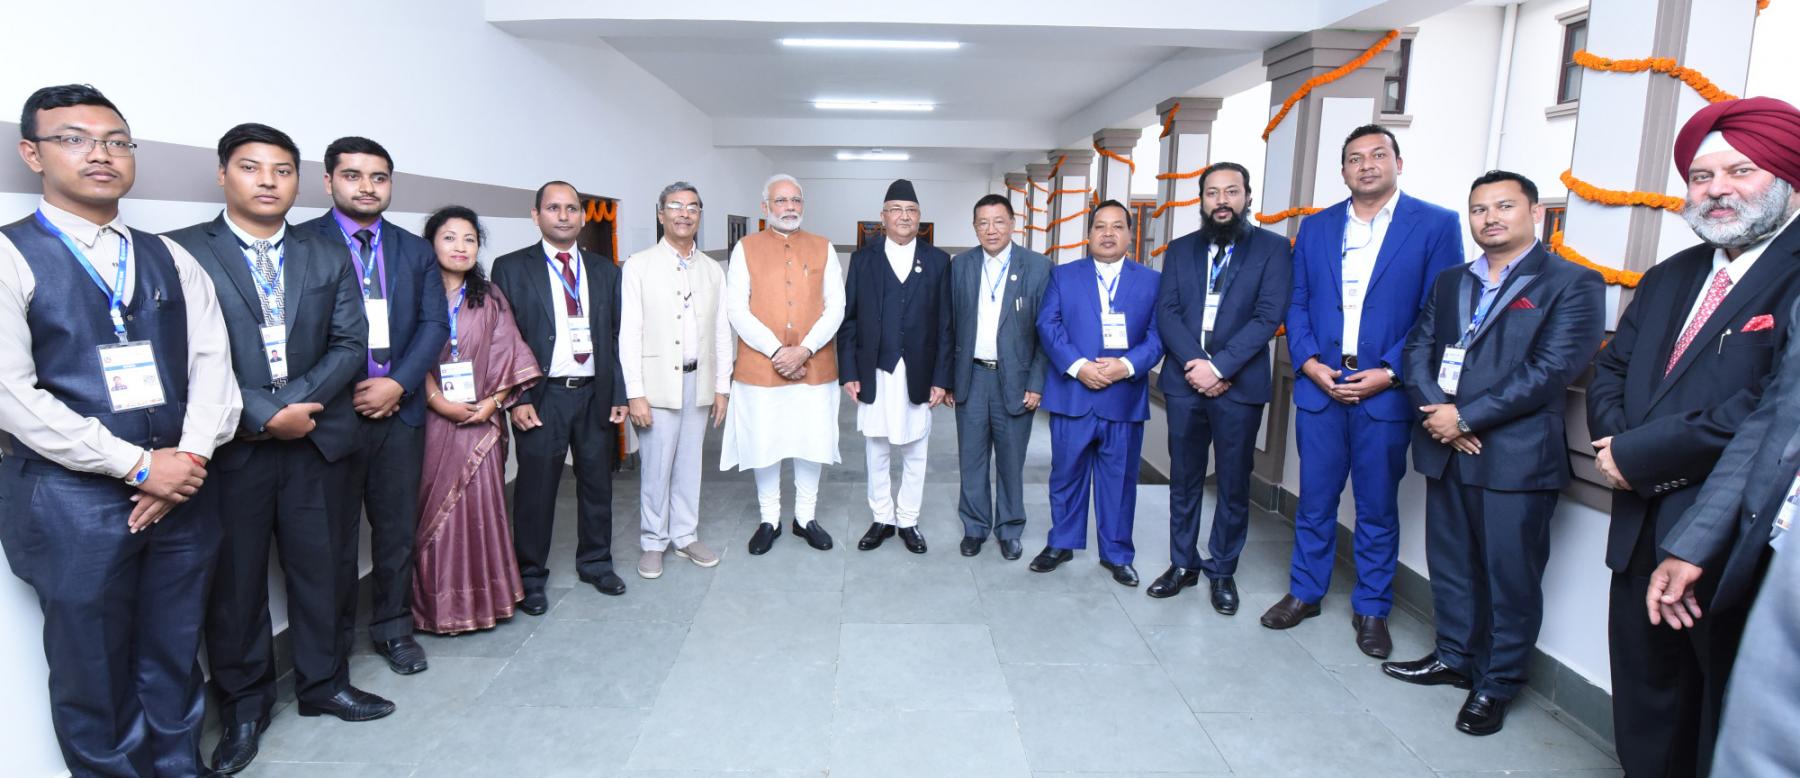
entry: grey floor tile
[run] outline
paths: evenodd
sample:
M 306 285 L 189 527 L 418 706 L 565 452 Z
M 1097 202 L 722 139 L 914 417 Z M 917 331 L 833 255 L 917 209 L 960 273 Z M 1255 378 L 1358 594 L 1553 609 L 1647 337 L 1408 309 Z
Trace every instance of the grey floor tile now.
M 1297 778 L 1328 775 L 1337 778 L 1383 778 L 1409 776 L 1431 776 L 1433 772 L 1373 716 L 1362 712 L 1313 712 L 1306 715 L 1287 715 L 1275 713 L 1229 714 L 1204 714 L 1198 717 L 1234 774 L 1258 776 L 1290 776 Z
M 406 778 L 417 774 L 415 765 L 405 764 L 337 763 L 305 762 L 281 762 L 259 757 L 251 766 L 239 774 L 245 778 Z
M 1251 620 L 1232 620 L 1228 625 L 1209 627 L 1159 626 L 1144 628 L 1146 640 L 1195 713 L 1361 711 L 1362 705 L 1332 674 L 1318 664 L 1309 653 L 1283 633 L 1267 630 Z
M 1110 594 L 1075 594 L 1011 592 L 989 592 L 982 596 L 1000 661 L 1005 663 L 1090 664 L 1152 664 L 1156 661 L 1139 632 Z
M 1225 772 L 1225 762 L 1160 667 L 1111 665 L 1052 666 L 1044 665 L 1008 665 L 1003 667 L 1015 702 L 1015 712 L 1028 759 L 1033 770 L 1062 771 L 1178 771 Z
M 1015 721 L 1009 712 L 881 711 L 840 712 L 833 726 L 830 775 L 834 778 L 911 778 L 915 776 L 987 778 L 1024 778 L 1030 774 Z
M 1011 711 L 1012 702 L 986 625 L 915 624 L 911 625 L 868 624 L 845 624 L 842 628 L 840 656 L 837 669 L 836 702 L 839 710 Z
M 695 770 L 825 770 L 829 763 L 829 733 L 833 718 L 832 703 L 835 675 L 831 667 L 789 660 L 752 663 L 682 662 L 673 667 L 626 766 L 630 769 Z
M 638 553 L 634 547 L 614 554 L 625 562 L 619 573 L 628 586 L 626 595 L 616 597 L 603 595 L 586 586 L 565 598 L 548 615 L 554 620 L 631 621 L 659 621 L 685 624 L 691 622 L 711 587 L 719 568 L 703 569 L 671 552 L 665 552 L 665 573 L 657 579 L 642 579 L 636 572 Z M 720 566 L 727 564 L 728 555 L 721 552 Z
M 956 553 L 953 547 L 944 553 L 934 549 L 931 554 L 920 556 L 905 554 L 909 558 L 868 561 L 853 557 L 846 567 L 843 585 L 843 617 L 846 622 L 894 623 L 946 623 L 979 624 L 985 622 L 980 596 L 969 566 L 958 557 L 955 562 L 930 560 L 930 556 Z
M 1322 604 L 1322 614 L 1285 631 L 1323 665 L 1364 665 L 1374 669 L 1383 660 L 1366 656 L 1356 645 L 1349 597 L 1327 597 Z M 1431 652 L 1435 645 L 1435 635 L 1431 626 L 1404 610 L 1396 609 L 1389 614 L 1389 629 L 1393 644 L 1391 660 L 1412 660 Z
M 848 537 L 841 515 L 835 519 L 823 517 L 817 519 L 833 537 L 834 548 L 823 551 L 814 549 L 793 533 L 791 520 L 783 519 L 782 533 L 774 542 L 769 552 L 761 556 L 737 555 L 734 547 L 732 564 L 720 563 L 714 583 L 714 589 L 720 591 L 801 591 L 806 592 L 841 591 L 847 554 L 854 553 L 854 538 Z
M 689 629 L 684 625 L 656 622 L 551 621 L 547 622 L 508 664 L 480 698 L 481 705 L 506 707 L 541 706 L 581 708 L 647 708 L 652 705 Z
M 463 720 L 462 737 L 447 738 L 421 765 L 420 774 L 435 776 L 588 776 L 612 774 L 621 768 L 635 745 L 647 714 L 645 710 L 596 708 L 581 709 L 479 707 Z
M 430 659 L 442 656 L 457 656 L 503 658 L 513 656 L 543 622 L 543 618 L 515 611 L 515 615 L 490 629 L 473 631 L 451 636 L 437 635 L 422 632 L 414 633 Z M 545 589 L 553 612 L 572 590 L 565 588 Z
M 1441 778 L 1623 778 L 1624 772 L 1619 769 L 1576 769 L 1572 770 L 1516 771 L 1511 770 L 1499 771 L 1440 771 L 1437 775 Z
M 829 665 L 838 657 L 841 592 L 743 591 L 713 591 L 699 610 L 679 657 L 685 662 L 731 666 L 741 662 L 790 661 Z

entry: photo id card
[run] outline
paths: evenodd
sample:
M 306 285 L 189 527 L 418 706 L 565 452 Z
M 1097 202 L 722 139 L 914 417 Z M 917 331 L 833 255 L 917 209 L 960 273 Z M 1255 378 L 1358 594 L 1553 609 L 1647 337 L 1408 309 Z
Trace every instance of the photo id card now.
M 1214 328 L 1222 297 L 1220 293 L 1210 293 L 1206 295 L 1203 319 L 1203 330 L 1209 334 Z
M 1109 350 L 1122 350 L 1130 348 L 1127 331 L 1126 315 L 1122 313 L 1102 313 L 1103 348 Z
M 288 366 L 286 358 L 286 329 L 283 323 L 261 327 L 261 333 L 264 352 L 272 381 L 285 381 L 288 377 Z
M 152 344 L 146 340 L 125 343 L 100 346 L 98 351 L 111 406 L 114 413 L 163 405 L 165 400 Z
M 1449 346 L 1444 349 L 1437 381 L 1440 388 L 1448 395 L 1455 396 L 1457 392 L 1466 352 L 1463 348 Z
M 589 318 L 582 317 L 572 317 L 568 320 L 571 350 L 573 354 L 582 355 L 588 355 L 593 353 L 593 343 L 591 335 L 591 324 Z
M 476 402 L 476 390 L 472 361 L 459 361 L 440 364 L 440 388 L 444 397 L 453 402 L 472 404 Z
M 390 349 L 390 334 L 388 310 L 388 301 L 384 299 L 365 299 L 365 311 L 368 322 L 368 349 Z

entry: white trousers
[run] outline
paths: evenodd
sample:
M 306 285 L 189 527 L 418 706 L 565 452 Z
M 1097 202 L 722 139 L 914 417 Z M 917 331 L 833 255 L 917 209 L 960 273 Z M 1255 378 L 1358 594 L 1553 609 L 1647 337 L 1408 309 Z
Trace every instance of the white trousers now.
M 795 520 L 802 525 L 810 524 L 815 518 L 819 483 L 822 470 L 821 463 L 796 458 L 791 460 L 793 464 L 795 492 Z M 779 525 L 781 502 L 781 461 L 754 469 L 761 519 L 766 524 Z
M 696 540 L 704 436 L 709 417 L 709 408 L 696 405 L 696 372 L 684 374 L 682 407 L 679 411 L 652 407 L 651 427 L 639 429 L 641 473 L 641 548 L 647 551 L 664 551 L 672 544 L 682 549 Z
M 916 526 L 921 507 L 926 471 L 929 437 L 922 437 L 905 444 L 891 445 L 888 438 L 867 437 L 865 443 L 868 476 L 867 496 L 875 523 L 912 527 Z M 902 480 L 897 495 L 889 495 L 892 491 L 890 470 L 891 452 L 894 448 L 899 451 L 902 464 Z

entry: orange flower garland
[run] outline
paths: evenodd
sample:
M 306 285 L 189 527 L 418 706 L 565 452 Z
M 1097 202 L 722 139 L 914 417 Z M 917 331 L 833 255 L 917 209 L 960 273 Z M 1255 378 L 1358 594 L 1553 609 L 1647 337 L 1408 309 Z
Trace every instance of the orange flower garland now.
M 1210 165 L 1204 165 L 1194 170 L 1184 173 L 1161 173 L 1156 175 L 1156 180 L 1183 180 L 1203 176 L 1210 167 Z
M 1126 164 L 1131 173 L 1135 175 L 1136 166 L 1134 161 L 1130 158 L 1101 147 L 1096 140 L 1094 147 L 1095 151 L 1104 157 Z
M 1563 232 L 1559 230 L 1553 233 L 1550 239 L 1548 248 L 1554 253 L 1568 261 L 1599 272 L 1607 284 L 1633 288 L 1637 286 L 1642 277 L 1642 273 L 1604 266 L 1592 261 L 1564 243 Z
M 1354 59 L 1324 74 L 1309 79 L 1295 92 L 1283 101 L 1282 107 L 1266 126 L 1261 137 L 1266 142 L 1273 131 L 1296 105 L 1308 94 L 1316 88 L 1333 82 L 1364 66 L 1395 40 L 1399 38 L 1401 33 L 1397 30 L 1391 30 L 1375 44 Z
M 1301 206 L 1287 209 L 1273 214 L 1256 213 L 1253 217 L 1262 224 L 1273 224 L 1290 218 L 1305 217 L 1320 212 L 1321 208 Z
M 1567 186 L 1570 192 L 1588 201 L 1614 206 L 1638 206 L 1658 208 L 1678 214 L 1683 210 L 1686 201 L 1682 198 L 1654 192 L 1614 190 L 1599 188 L 1572 175 L 1572 170 L 1565 170 L 1560 176 L 1560 180 Z
M 1698 92 L 1701 97 L 1714 103 L 1737 98 L 1733 95 L 1723 90 L 1697 71 L 1681 66 L 1673 58 L 1652 58 L 1615 60 L 1595 55 L 1584 49 L 1574 53 L 1573 58 L 1575 63 L 1587 69 L 1612 72 L 1633 73 L 1648 71 L 1659 72 L 1682 81 Z

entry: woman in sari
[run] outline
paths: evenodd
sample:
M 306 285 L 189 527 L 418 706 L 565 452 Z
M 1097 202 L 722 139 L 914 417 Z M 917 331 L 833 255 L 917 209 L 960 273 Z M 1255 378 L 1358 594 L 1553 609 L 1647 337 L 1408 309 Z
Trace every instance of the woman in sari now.
M 473 210 L 451 205 L 431 214 L 424 229 L 439 261 L 452 335 L 440 357 L 440 367 L 427 376 L 428 413 L 412 601 L 416 628 L 447 635 L 493 627 L 499 620 L 510 618 L 524 593 L 504 499 L 504 478 L 507 437 L 505 408 L 524 390 L 541 379 L 541 369 L 517 331 L 507 299 L 485 277 L 476 260 L 483 231 Z

